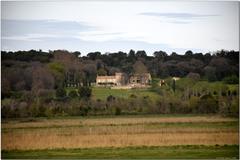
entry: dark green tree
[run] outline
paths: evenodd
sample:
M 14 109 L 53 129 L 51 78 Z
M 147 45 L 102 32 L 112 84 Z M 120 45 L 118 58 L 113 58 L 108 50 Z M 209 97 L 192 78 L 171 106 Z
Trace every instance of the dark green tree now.
M 82 54 L 78 51 L 76 51 L 72 53 L 77 57 L 78 57 Z
M 74 98 L 78 97 L 78 95 L 76 91 L 77 90 L 71 90 L 68 95 L 69 97 Z
M 239 84 L 239 78 L 235 75 L 231 75 L 233 76 L 226 77 L 223 79 L 224 83 L 229 84 Z
M 173 79 L 172 84 L 172 88 L 175 93 L 176 86 L 176 82 L 175 79 Z
M 79 87 L 78 91 L 80 98 L 86 99 L 90 98 L 92 93 L 92 89 L 91 88 L 86 86 L 81 86 L 83 87 Z
M 61 86 L 59 86 L 56 91 L 56 97 L 59 98 L 64 98 L 66 96 L 66 92 L 64 88 Z

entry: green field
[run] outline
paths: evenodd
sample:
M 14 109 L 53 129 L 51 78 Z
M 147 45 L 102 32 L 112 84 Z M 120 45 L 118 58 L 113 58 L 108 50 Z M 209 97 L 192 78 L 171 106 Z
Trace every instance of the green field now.
M 55 158 L 59 158 L 63 159 L 70 158 L 80 158 L 85 159 L 83 158 L 102 159 L 117 159 L 115 158 L 124 159 L 134 159 L 138 158 L 145 159 L 173 159 L 180 158 L 189 159 L 194 158 L 203 159 L 207 158 L 208 159 L 217 159 L 228 158 L 239 159 L 239 145 L 211 146 L 205 146 L 201 145 L 197 146 L 193 146 L 189 145 L 190 146 L 181 146 L 159 147 L 144 147 L 146 146 L 138 147 L 114 148 L 102 148 L 80 149 L 61 149 L 43 150 L 17 151 L 2 151 L 2 158 L 7 158 L 12 159 L 16 158 L 27 159 L 34 159 Z
M 93 87 L 92 92 L 93 90 L 93 98 L 98 99 L 100 99 L 104 100 L 110 95 L 114 96 L 115 97 L 128 98 L 132 95 L 137 95 L 135 96 L 142 97 L 147 96 L 154 99 L 159 97 L 159 95 L 155 92 L 153 92 L 148 89 L 113 89 L 101 87 Z
M 93 87 L 92 90 L 92 96 L 95 100 L 96 99 L 106 100 L 107 97 L 111 95 L 115 97 L 125 98 L 129 98 L 132 95 L 134 95 L 138 97 L 146 97 L 146 96 L 152 99 L 157 99 L 160 97 L 158 93 L 149 89 L 112 89 L 109 87 Z M 237 90 L 238 90 L 238 85 L 223 84 L 225 83 L 219 81 L 217 82 L 212 82 L 210 83 L 206 81 L 200 81 L 194 84 L 191 84 L 194 82 L 190 81 L 189 83 L 188 79 L 183 78 L 176 82 L 176 89 L 183 88 L 188 85 L 190 85 L 192 89 L 197 90 L 201 90 L 202 88 L 206 88 L 210 91 L 212 92 L 215 91 L 220 92 L 223 86 L 227 87 L 230 91 Z M 71 90 L 78 90 L 75 88 L 67 88 L 67 93 Z M 154 79 L 154 83 L 158 83 L 159 79 Z M 166 87 L 162 87 L 162 90 L 166 90 Z M 176 92 L 177 94 L 179 93 L 177 92 Z

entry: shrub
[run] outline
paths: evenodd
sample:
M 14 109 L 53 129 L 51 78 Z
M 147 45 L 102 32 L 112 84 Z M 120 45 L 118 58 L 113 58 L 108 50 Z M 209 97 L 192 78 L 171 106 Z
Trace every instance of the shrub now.
M 212 95 L 206 94 L 208 95 L 204 95 L 201 97 L 197 107 L 197 113 L 217 113 L 218 111 L 218 104 L 217 102 Z
M 238 98 L 234 98 L 232 101 L 230 108 L 230 115 L 233 116 L 238 117 L 239 115 L 239 99 Z
M 116 107 L 115 111 L 115 115 L 121 115 L 121 108 L 117 107 Z
M 226 98 L 222 97 L 220 98 L 219 99 L 219 113 L 224 116 L 230 115 L 229 114 L 230 108 L 230 104 L 228 100 Z
M 237 96 L 237 90 L 233 90 L 232 93 L 232 95 Z
M 51 117 L 53 116 L 52 108 L 50 107 L 46 107 L 45 112 L 44 114 L 46 115 L 44 116 Z
M 222 96 L 226 96 L 227 94 L 228 89 L 229 91 L 229 87 L 228 86 L 224 84 L 224 85 L 221 86 L 221 94 Z
M 187 78 L 189 78 L 195 81 L 198 81 L 200 78 L 200 74 L 191 72 L 187 75 Z
M 239 78 L 235 75 L 231 75 L 233 76 L 225 77 L 223 80 L 223 82 L 227 84 L 238 84 L 239 82 Z
M 62 98 L 66 96 L 66 92 L 64 88 L 62 87 L 58 87 L 56 91 L 56 97 L 58 98 Z
M 132 98 L 136 98 L 138 97 L 134 94 L 132 94 L 128 97 Z
M 204 72 L 205 76 L 208 80 L 209 82 L 213 82 L 217 80 L 216 73 L 216 68 L 214 67 L 208 66 L 204 68 Z
M 83 86 L 84 87 L 79 87 L 78 91 L 80 98 L 87 98 L 87 99 L 91 97 L 92 91 L 93 90 L 89 87 Z
M 89 111 L 90 111 L 91 108 L 86 106 L 82 106 L 84 107 L 80 107 L 80 115 L 83 116 L 87 116 Z
M 113 96 L 111 95 L 107 97 L 107 102 L 111 102 L 115 100 L 116 98 Z
M 74 98 L 78 97 L 78 95 L 76 91 L 75 90 L 71 90 L 68 94 L 69 97 Z

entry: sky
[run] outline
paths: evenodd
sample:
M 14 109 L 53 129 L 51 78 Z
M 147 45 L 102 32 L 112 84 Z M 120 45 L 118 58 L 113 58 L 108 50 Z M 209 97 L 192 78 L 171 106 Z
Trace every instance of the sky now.
M 179 54 L 183 54 L 188 50 L 205 53 L 223 49 L 230 50 L 239 50 L 239 7 L 238 2 L 225 1 L 184 1 L 180 2 L 176 1 L 156 1 L 152 0 L 130 1 L 111 1 L 105 0 L 97 1 L 92 0 L 88 1 L 15 1 L 1 1 L 1 44 L 2 50 L 13 51 L 20 50 L 41 49 L 45 51 L 59 49 L 63 49 L 71 51 L 79 51 L 84 55 L 90 52 L 99 51 L 103 53 L 123 51 L 128 53 L 130 49 L 139 50 L 145 50 L 149 56 L 155 51 L 163 50 L 170 54 L 175 51 Z

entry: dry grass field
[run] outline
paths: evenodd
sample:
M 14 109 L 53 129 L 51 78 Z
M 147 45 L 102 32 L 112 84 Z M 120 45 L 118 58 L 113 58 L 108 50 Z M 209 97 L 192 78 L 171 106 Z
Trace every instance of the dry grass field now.
M 238 119 L 230 118 L 225 118 L 217 116 L 210 116 L 168 117 L 160 117 L 155 116 L 151 117 L 128 117 L 106 118 L 91 118 L 57 119 L 38 119 L 34 121 L 18 120 L 13 120 L 2 122 L 2 149 L 6 151 L 17 150 L 53 149 L 62 148 L 70 149 L 77 148 L 114 147 L 145 146 L 165 146 L 188 145 L 238 145 L 239 140 L 238 133 Z
M 111 125 L 109 126 L 116 125 L 133 125 L 142 124 L 163 123 L 197 123 L 201 122 L 205 123 L 212 122 L 231 122 L 238 121 L 238 119 L 232 118 L 228 118 L 217 116 L 181 116 L 177 117 L 173 116 L 165 117 L 152 116 L 150 117 L 122 117 L 90 118 L 86 118 L 54 119 L 37 119 L 33 121 L 23 120 L 16 120 L 4 121 L 4 123 L 2 123 L 2 129 L 19 128 L 35 128 L 40 127 L 38 128 L 53 127 L 62 127 L 60 128 L 69 127 L 90 126 L 100 126 Z

